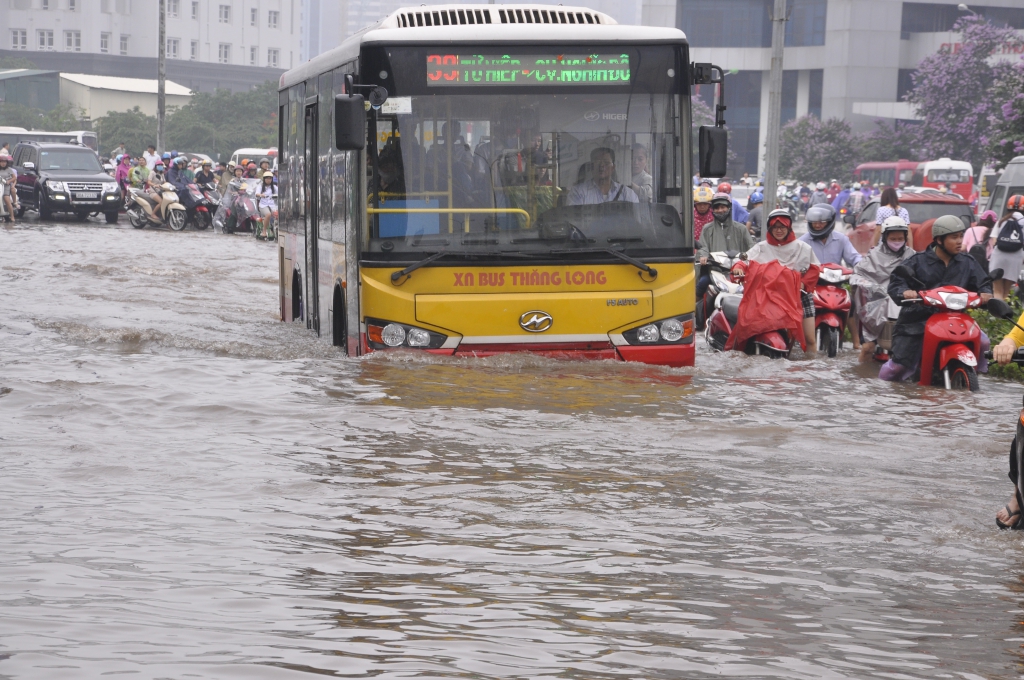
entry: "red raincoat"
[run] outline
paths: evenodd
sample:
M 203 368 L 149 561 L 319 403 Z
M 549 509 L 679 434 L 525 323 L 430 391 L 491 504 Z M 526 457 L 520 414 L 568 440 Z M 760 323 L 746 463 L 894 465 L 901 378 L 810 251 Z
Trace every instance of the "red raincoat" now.
M 726 350 L 743 350 L 748 340 L 762 333 L 778 330 L 786 330 L 791 339 L 799 340 L 801 347 L 805 348 L 802 305 L 800 293 L 801 285 L 801 274 L 782 265 L 776 260 L 765 264 L 754 262 L 747 263 L 743 297 L 738 310 L 738 318 L 725 346 Z

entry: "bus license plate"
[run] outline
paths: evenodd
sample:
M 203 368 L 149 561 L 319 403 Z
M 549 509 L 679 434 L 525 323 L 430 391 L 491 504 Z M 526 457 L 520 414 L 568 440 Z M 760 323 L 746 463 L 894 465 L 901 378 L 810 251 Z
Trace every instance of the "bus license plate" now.
M 78 199 L 95 199 L 99 197 L 98 192 L 79 192 L 74 195 Z

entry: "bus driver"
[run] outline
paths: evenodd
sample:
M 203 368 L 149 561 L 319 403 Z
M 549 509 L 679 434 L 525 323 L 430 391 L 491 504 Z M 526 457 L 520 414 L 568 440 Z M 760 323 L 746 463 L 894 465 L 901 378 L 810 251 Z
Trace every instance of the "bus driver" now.
M 598 147 L 591 152 L 590 157 L 594 170 L 594 178 L 575 185 L 569 191 L 566 202 L 567 205 L 590 205 L 608 202 L 625 202 L 638 203 L 638 197 L 632 189 L 615 181 L 614 151 L 607 147 Z

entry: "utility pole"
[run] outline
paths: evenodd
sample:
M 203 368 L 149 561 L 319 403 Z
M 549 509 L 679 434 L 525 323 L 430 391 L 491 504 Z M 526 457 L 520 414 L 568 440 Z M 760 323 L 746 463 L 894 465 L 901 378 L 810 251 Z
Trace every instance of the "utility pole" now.
M 156 145 L 158 154 L 162 154 L 165 150 L 165 125 L 166 103 L 165 87 L 166 77 L 166 0 L 159 0 L 158 59 L 158 91 L 157 114 L 157 136 Z
M 781 101 L 783 74 L 783 62 L 785 35 L 786 9 L 786 0 L 774 0 L 774 10 L 771 17 L 772 25 L 771 66 L 769 82 L 768 115 L 767 119 L 764 194 L 765 225 L 767 223 L 767 213 L 778 207 L 777 199 L 780 135 Z

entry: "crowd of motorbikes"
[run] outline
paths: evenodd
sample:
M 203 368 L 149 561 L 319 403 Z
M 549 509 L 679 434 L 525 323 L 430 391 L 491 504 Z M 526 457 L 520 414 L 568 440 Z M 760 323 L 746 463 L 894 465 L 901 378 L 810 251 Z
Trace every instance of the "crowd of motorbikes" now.
M 1014 320 L 1015 314 L 1006 302 L 994 298 L 983 304 L 979 294 L 954 286 L 927 289 L 904 264 L 895 271 L 914 284 L 919 296 L 901 304 L 925 304 L 937 312 L 929 317 L 925 325 L 924 345 L 919 370 L 919 384 L 923 386 L 936 385 L 947 389 L 975 391 L 979 389 L 977 367 L 982 356 L 980 327 L 969 314 L 969 310 L 984 308 L 996 318 Z M 743 261 L 742 254 L 734 252 L 714 252 L 709 254 L 710 283 L 703 299 L 697 301 L 698 325 L 703 324 L 706 344 L 715 352 L 725 351 L 728 340 L 737 322 L 744 289 L 743 268 L 735 266 Z M 851 297 L 847 287 L 853 271 L 832 263 L 822 265 L 814 294 L 815 318 L 815 337 L 818 350 L 834 358 L 843 345 L 843 335 L 851 310 Z M 783 328 L 758 334 L 742 349 L 746 354 L 782 358 L 787 358 L 797 339 Z M 889 299 L 886 327 L 877 342 L 873 357 L 878 362 L 887 362 L 892 330 L 901 307 Z M 1018 351 L 1012 361 L 1024 367 L 1024 351 Z M 989 274 L 990 278 L 999 278 L 1003 271 L 996 269 Z
M 222 197 L 215 183 L 189 183 L 181 192 L 168 182 L 151 189 L 126 186 L 125 211 L 131 225 L 139 229 L 149 226 L 167 227 L 174 231 L 180 231 L 190 226 L 197 230 L 206 230 L 212 226 L 227 234 L 238 232 L 251 233 L 256 237 L 274 241 L 277 236 L 277 212 L 273 212 L 269 227 L 265 228 L 259 211 L 257 194 L 260 181 L 254 178 L 236 177 L 229 182 L 227 190 Z

